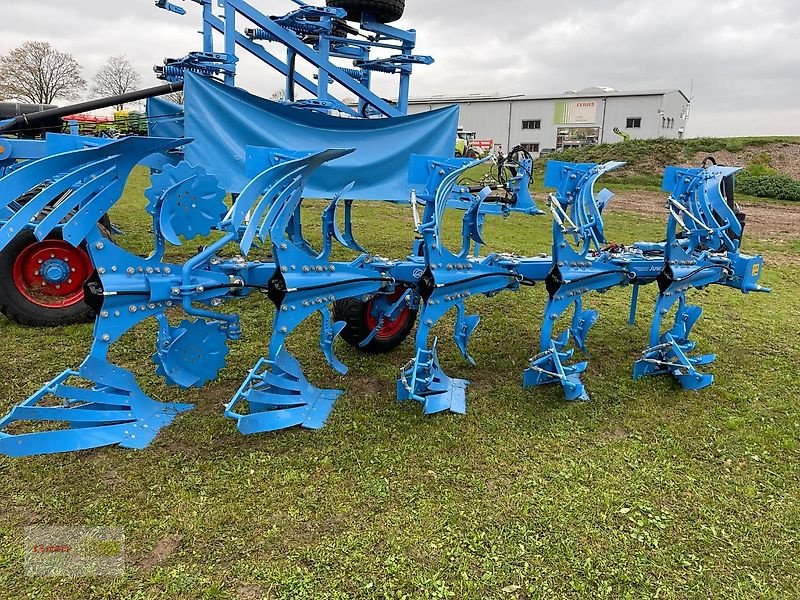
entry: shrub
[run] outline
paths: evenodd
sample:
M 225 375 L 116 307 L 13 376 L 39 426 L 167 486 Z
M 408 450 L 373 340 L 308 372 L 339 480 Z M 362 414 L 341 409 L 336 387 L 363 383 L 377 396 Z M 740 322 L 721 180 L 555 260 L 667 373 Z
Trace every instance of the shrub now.
M 771 166 L 772 159 L 770 155 L 766 153 L 760 153 L 754 157 L 748 166 L 747 171 L 749 175 L 758 176 L 772 176 L 780 174 Z
M 669 139 L 631 140 L 612 144 L 608 143 L 587 147 L 570 149 L 538 159 L 535 164 L 535 173 L 543 174 L 546 161 L 550 159 L 569 162 L 588 162 L 601 163 L 611 160 L 625 161 L 627 166 L 611 173 L 608 177 L 616 182 L 645 187 L 659 187 L 664 166 L 691 162 L 698 153 L 713 155 L 717 151 L 737 152 L 750 147 L 761 148 L 766 145 L 774 143 L 795 144 L 800 143 L 800 138 L 778 137 L 756 137 L 752 138 L 694 138 L 682 140 Z M 800 201 L 800 182 L 779 173 L 772 165 L 772 157 L 767 153 L 762 151 L 751 159 L 746 169 L 737 176 L 737 188 L 741 193 L 752 196 L 785 200 Z
M 766 198 L 772 198 L 781 200 L 800 201 L 800 183 L 787 176 L 775 174 L 755 174 L 749 169 L 742 172 L 737 175 L 736 182 L 736 188 L 739 193 L 752 196 Z

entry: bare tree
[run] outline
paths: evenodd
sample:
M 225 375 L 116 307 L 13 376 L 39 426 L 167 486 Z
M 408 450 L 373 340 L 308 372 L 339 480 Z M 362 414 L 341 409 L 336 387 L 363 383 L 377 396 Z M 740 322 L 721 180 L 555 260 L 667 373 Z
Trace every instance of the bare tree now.
M 57 97 L 69 100 L 78 98 L 87 82 L 81 77 L 81 67 L 71 54 L 59 52 L 46 42 L 29 41 L 0 58 L 0 97 L 34 103 L 51 104 Z
M 271 94 L 271 99 L 277 102 L 281 102 L 287 99 L 285 89 L 281 88 L 276 90 Z
M 116 96 L 137 90 L 141 82 L 141 77 L 125 55 L 111 56 L 99 69 L 94 79 L 93 91 L 100 96 Z M 123 103 L 116 105 L 117 110 L 121 110 L 125 107 Z

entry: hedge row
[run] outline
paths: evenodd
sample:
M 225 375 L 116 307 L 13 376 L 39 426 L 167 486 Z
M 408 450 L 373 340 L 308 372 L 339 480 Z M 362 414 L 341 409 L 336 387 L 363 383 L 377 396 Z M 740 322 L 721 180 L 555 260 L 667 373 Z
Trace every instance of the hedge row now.
M 754 175 L 745 170 L 737 175 L 736 180 L 736 186 L 737 192 L 747 195 L 758 197 L 792 201 L 800 201 L 800 182 L 796 181 L 788 176 L 776 174 L 764 175 Z

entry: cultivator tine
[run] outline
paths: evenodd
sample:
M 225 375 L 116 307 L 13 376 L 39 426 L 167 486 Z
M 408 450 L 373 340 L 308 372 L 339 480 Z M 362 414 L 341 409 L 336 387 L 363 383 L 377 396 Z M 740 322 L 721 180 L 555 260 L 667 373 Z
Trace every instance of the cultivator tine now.
M 139 449 L 148 445 L 159 431 L 181 413 L 190 410 L 193 406 L 189 404 L 156 402 L 141 391 L 130 371 L 89 356 L 77 371 L 67 370 L 15 408 L 0 421 L 0 452 L 9 456 L 25 456 L 82 450 L 111 445 Z M 88 382 L 94 387 L 84 388 L 65 385 L 71 378 L 79 378 Z M 15 433 L 7 431 L 23 425 L 36 428 L 33 432 Z M 51 398 L 60 400 L 59 406 L 41 404 Z M 58 423 L 68 425 L 68 429 L 47 429 Z

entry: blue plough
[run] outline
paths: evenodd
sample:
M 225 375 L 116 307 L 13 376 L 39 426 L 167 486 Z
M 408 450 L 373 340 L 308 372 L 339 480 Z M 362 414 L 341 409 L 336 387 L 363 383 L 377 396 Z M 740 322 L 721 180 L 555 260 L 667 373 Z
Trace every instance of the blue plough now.
M 522 377 L 524 387 L 559 383 L 568 401 L 589 399 L 582 377 L 588 362 L 572 362 L 575 349 L 586 353 L 588 333 L 600 314 L 584 306 L 585 295 L 627 285 L 633 288 L 631 316 L 635 315 L 639 286 L 656 283 L 659 291 L 647 347 L 634 367 L 634 377 L 671 374 L 683 388 L 695 390 L 712 384 L 713 376 L 698 369 L 714 361 L 714 355 L 692 355 L 696 345 L 688 337 L 702 310 L 686 301 L 689 291 L 717 284 L 747 292 L 770 291 L 758 284 L 764 260 L 741 253 L 743 225 L 737 205 L 723 193 L 723 182 L 738 170 L 729 167 L 667 168 L 664 179 L 669 215 L 665 242 L 619 246 L 607 242 L 602 215 L 613 194 L 593 191 L 599 177 L 623 163 L 573 164 L 550 161 L 544 183 L 555 190 L 547 200 L 553 223 L 552 256 L 525 257 L 497 253 L 481 256 L 484 218 L 492 214 L 543 215 L 528 192 L 532 162 L 523 157 L 504 194 L 458 185 L 476 161 L 413 156 L 409 176 L 417 242 L 409 256 L 395 261 L 368 253 L 353 237 L 350 189 L 336 190 L 322 216 L 322 248 L 318 251 L 304 238 L 301 208 L 306 184 L 320 166 L 350 154 L 350 148 L 308 152 L 262 149 L 267 161 L 229 207 L 216 178 L 198 165 L 165 160 L 146 193 L 154 234 L 154 249 L 148 257 L 137 257 L 101 235 L 96 222 L 118 201 L 133 166 L 153 154 L 165 155 L 191 139 L 122 139 L 96 147 L 71 150 L 29 162 L 0 179 L 0 198 L 13 200 L 35 189 L 39 192 L 0 228 L 0 250 L 21 228 L 31 227 L 40 240 L 59 228 L 70 245 L 86 244 L 97 273 L 87 282 L 88 297 L 97 311 L 91 352 L 77 369 L 63 372 L 0 420 L 0 453 L 17 456 L 71 451 L 113 445 L 141 449 L 190 404 L 162 403 L 146 395 L 131 372 L 108 361 L 108 348 L 139 323 L 151 317 L 159 324 L 153 358 L 158 376 L 181 388 L 199 387 L 216 378 L 225 365 L 230 345 L 242 336 L 238 315 L 219 310 L 222 304 L 263 290 L 276 309 L 266 357 L 258 360 L 224 410 L 245 435 L 296 426 L 322 428 L 341 391 L 314 387 L 286 348 L 286 339 L 306 318 L 321 313 L 320 349 L 327 362 L 342 375 L 348 369 L 334 354 L 334 340 L 353 324 L 337 318 L 337 305 L 357 298 L 370 307 L 371 328 L 356 345 L 366 348 L 403 314 L 419 314 L 413 357 L 402 369 L 397 385 L 397 399 L 421 402 L 424 413 L 465 412 L 468 382 L 445 374 L 430 332 L 448 311 L 455 310 L 454 341 L 466 360 L 474 364 L 467 346 L 481 318 L 467 311 L 466 300 L 543 282 L 548 295 L 538 347 Z M 165 261 L 167 248 L 210 234 L 216 238 L 181 265 Z M 441 232 L 446 209 L 462 210 L 461 248 L 450 250 Z M 334 242 L 358 254 L 352 261 L 331 260 Z M 567 329 L 557 335 L 555 322 L 572 310 Z M 234 243 L 241 255 L 226 259 L 222 253 Z M 31 225 L 30 217 L 47 206 L 47 216 Z M 338 212 L 343 208 L 344 229 L 339 228 Z M 665 321 L 674 308 L 674 323 Z

